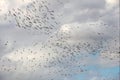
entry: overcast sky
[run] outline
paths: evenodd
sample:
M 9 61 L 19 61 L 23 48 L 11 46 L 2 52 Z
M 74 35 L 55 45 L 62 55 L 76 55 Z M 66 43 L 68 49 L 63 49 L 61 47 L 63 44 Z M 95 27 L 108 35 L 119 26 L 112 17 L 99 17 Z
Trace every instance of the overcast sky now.
M 119 0 L 0 0 L 0 80 L 119 80 L 119 61 L 120 63 L 119 57 L 120 53 L 119 52 L 119 35 L 120 31 L 119 24 Z M 28 25 L 31 23 L 30 27 Z

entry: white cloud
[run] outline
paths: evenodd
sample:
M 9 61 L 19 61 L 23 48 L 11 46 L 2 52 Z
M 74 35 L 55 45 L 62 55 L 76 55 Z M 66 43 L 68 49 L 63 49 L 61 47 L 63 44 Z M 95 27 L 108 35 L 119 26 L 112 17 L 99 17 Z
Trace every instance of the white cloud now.
M 1 15 L 5 14 L 8 10 L 9 3 L 5 0 L 1 0 L 0 3 L 0 15 Z
M 118 4 L 119 0 L 106 0 L 107 4 L 112 6 L 116 6 Z
M 27 5 L 33 1 L 35 0 L 1 0 L 0 3 L 0 16 L 6 14 L 9 10 L 13 8 L 22 7 L 26 5 Z

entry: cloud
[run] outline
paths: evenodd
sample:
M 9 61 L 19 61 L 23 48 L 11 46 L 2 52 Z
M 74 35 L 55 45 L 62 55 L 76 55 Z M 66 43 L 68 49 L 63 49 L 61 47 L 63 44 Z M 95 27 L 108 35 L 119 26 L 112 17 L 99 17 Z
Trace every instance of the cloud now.
M 25 1 L 21 0 L 10 0 L 12 1 L 6 0 L 1 0 L 0 5 L 0 15 L 2 15 L 6 14 L 9 10 L 13 8 L 20 7 L 24 6 L 32 2 L 34 0 L 23 0 Z
M 118 26 L 118 16 L 119 16 L 118 10 L 119 6 L 118 8 L 118 4 L 114 4 L 119 2 L 116 0 L 112 2 L 111 0 L 110 2 L 115 5 L 113 7 L 109 6 L 108 5 L 109 1 L 105 0 L 94 0 L 89 2 L 88 0 L 84 0 L 84 1 L 82 0 L 78 1 L 80 0 L 76 0 L 74 1 L 70 1 L 64 4 L 63 8 L 61 8 L 59 9 L 63 12 L 59 12 L 62 13 L 63 17 L 62 18 L 63 24 L 76 22 L 80 23 L 89 22 L 93 21 L 92 22 L 96 21 L 95 22 L 100 20 L 109 25 L 110 26 Z
M 119 29 L 117 29 L 118 25 L 118 15 L 119 17 L 118 10 L 118 6 L 114 5 L 118 5 L 116 1 L 108 0 L 94 0 L 90 1 L 86 0 L 56 0 L 50 0 L 45 4 L 49 5 L 50 10 L 54 10 L 54 15 L 56 19 L 54 20 L 48 20 L 49 23 L 45 24 L 48 26 L 52 23 L 55 27 L 55 28 L 49 31 L 41 30 L 36 30 L 34 29 L 37 23 L 33 25 L 31 29 L 18 28 L 15 21 L 13 17 L 9 18 L 11 21 L 11 23 L 4 22 L 4 23 L 0 22 L 0 64 L 0 79 L 5 80 L 9 80 L 9 79 L 13 80 L 17 79 L 18 80 L 54 80 L 72 80 L 73 76 L 85 74 L 91 70 L 85 67 L 92 65 L 94 66 L 98 65 L 100 69 L 104 67 L 110 68 L 113 67 L 118 66 L 119 61 L 118 56 L 118 46 L 119 48 L 118 42 L 119 44 L 118 37 Z M 29 14 L 32 21 L 36 19 L 35 15 L 39 16 L 41 18 L 36 18 L 41 20 L 44 15 L 41 13 L 32 11 L 27 13 L 26 9 L 26 5 L 30 7 L 30 11 L 32 9 L 38 9 L 38 4 L 35 5 L 36 8 L 31 7 L 29 3 L 33 4 L 32 0 L 24 0 L 26 1 L 16 0 L 6 1 L 6 2 L 2 0 L 2 6 L 0 6 L 0 9 L 2 9 L 2 14 L 5 14 L 9 10 L 7 6 L 8 5 L 11 10 L 15 13 L 18 11 L 17 8 L 19 8 L 24 12 L 16 17 L 21 25 L 26 27 L 24 23 L 28 24 L 28 20 L 25 21 L 27 22 L 22 22 L 22 20 L 26 19 Z M 95 80 L 102 80 L 102 76 L 98 77 L 96 74 L 88 79 Z M 52 32 L 48 34 L 47 35 L 41 32 Z M 3 8 L 4 5 L 6 5 L 6 9 L 4 11 Z M 55 23 L 54 21 L 59 22 L 59 24 Z M 11 9 L 15 7 L 15 11 Z M 45 8 L 45 11 L 43 13 L 47 13 Z M 19 20 L 18 17 L 22 17 Z M 93 72 L 97 74 L 97 71 Z M 42 20 L 46 20 L 43 18 Z M 50 17 L 52 16 L 47 16 Z M 3 19 L 3 15 L 2 16 Z
M 8 3 L 6 0 L 1 0 L 0 5 L 0 15 L 5 14 L 7 12 L 9 4 Z
M 117 0 L 106 0 L 107 4 L 112 6 L 116 6 L 114 5 L 118 4 L 119 1 Z

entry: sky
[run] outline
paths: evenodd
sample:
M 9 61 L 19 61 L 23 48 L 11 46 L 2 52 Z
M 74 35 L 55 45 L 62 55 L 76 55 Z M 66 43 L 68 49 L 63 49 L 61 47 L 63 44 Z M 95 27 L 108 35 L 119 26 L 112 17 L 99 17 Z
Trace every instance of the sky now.
M 120 18 L 119 11 L 119 0 L 0 0 L 0 80 L 119 80 L 119 73 L 120 75 L 119 69 L 120 63 L 119 65 L 120 60 L 119 58 L 120 54 L 119 37 L 120 31 L 119 24 L 120 26 L 119 19 Z

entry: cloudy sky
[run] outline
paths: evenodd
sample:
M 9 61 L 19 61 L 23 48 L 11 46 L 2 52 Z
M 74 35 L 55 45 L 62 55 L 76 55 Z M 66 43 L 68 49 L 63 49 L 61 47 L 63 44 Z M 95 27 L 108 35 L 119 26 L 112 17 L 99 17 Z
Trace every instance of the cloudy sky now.
M 120 62 L 119 58 L 120 54 L 119 49 L 119 36 L 120 32 L 119 23 L 119 0 L 0 0 L 0 80 L 119 80 L 119 62 Z

